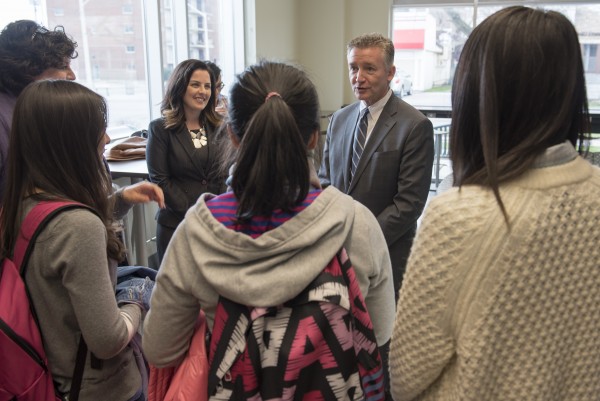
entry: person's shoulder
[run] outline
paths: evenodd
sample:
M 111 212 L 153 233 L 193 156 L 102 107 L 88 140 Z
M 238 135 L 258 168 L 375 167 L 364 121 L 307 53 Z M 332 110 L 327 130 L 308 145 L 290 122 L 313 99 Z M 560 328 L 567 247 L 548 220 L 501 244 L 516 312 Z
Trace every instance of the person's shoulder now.
M 368 213 L 372 215 L 368 208 L 350 196 L 341 191 L 337 188 L 331 185 L 330 185 L 325 188 L 317 198 L 317 202 L 321 204 L 326 204 L 330 207 L 334 207 L 336 211 L 342 211 L 347 214 L 356 216 L 361 215 L 366 211 Z
M 88 224 L 100 224 L 104 226 L 100 217 L 93 210 L 88 207 L 82 205 L 80 206 L 72 207 L 59 213 L 58 217 L 64 221 L 74 225 L 80 226 L 84 226 Z
M 165 118 L 164 117 L 160 117 L 151 121 L 149 125 L 149 128 L 154 129 L 164 129 L 165 122 Z
M 351 196 L 346 194 L 337 188 L 332 185 L 328 185 L 325 189 L 322 190 L 320 197 L 330 200 L 334 202 L 354 202 L 354 200 Z
M 329 202 L 339 209 L 344 209 L 348 211 L 352 210 L 355 219 L 357 219 L 359 224 L 366 222 L 376 222 L 376 219 L 372 212 L 364 205 L 347 194 L 344 193 L 334 186 L 329 186 L 325 189 L 324 189 L 321 196 Z
M 359 106 L 360 102 L 355 102 L 350 104 L 342 106 L 343 107 L 333 113 L 332 118 L 336 119 L 339 118 L 344 118 L 350 114 L 357 111 L 356 110 Z
M 431 198 L 425 208 L 424 215 L 427 215 L 428 220 L 436 220 L 438 225 L 464 225 L 466 221 L 470 220 L 475 221 L 481 221 L 492 212 L 496 210 L 497 206 L 493 193 L 487 189 L 477 185 L 465 185 L 460 188 L 456 187 L 452 187 L 439 194 L 436 195 Z
M 400 114 L 403 119 L 409 118 L 416 121 L 421 121 L 428 120 L 426 116 L 420 111 L 412 105 L 403 100 L 396 95 L 392 95 L 388 101 L 387 107 L 389 106 L 391 110 L 395 110 Z
M 82 206 L 67 209 L 62 211 L 50 221 L 48 228 L 48 234 L 54 236 L 70 236 L 74 234 L 79 238 L 83 239 L 89 236 L 93 237 L 104 236 L 106 231 L 106 227 L 98 215 L 90 209 Z
M 164 117 L 160 117 L 151 121 L 148 127 L 148 137 L 154 137 L 158 136 L 163 137 L 167 136 L 168 133 L 175 132 L 176 130 L 169 129 L 165 127 L 166 122 Z

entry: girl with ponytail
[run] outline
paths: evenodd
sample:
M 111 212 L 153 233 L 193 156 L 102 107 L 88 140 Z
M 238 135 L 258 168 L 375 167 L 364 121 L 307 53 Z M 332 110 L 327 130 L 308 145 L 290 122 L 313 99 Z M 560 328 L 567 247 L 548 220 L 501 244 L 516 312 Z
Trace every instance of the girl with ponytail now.
M 158 366 L 176 365 L 187 352 L 197 316 L 202 308 L 212 331 L 218 300 L 223 297 L 238 304 L 257 307 L 266 307 L 282 305 L 301 294 L 335 257 L 341 249 L 346 249 L 353 266 L 357 281 L 369 312 L 377 345 L 382 346 L 389 342 L 395 309 L 390 260 L 382 232 L 375 218 L 368 209 L 333 187 L 321 189 L 309 154 L 317 147 L 319 135 L 319 106 L 316 88 L 304 72 L 288 64 L 264 61 L 242 72 L 230 91 L 227 130 L 233 150 L 233 167 L 228 181 L 230 191 L 220 195 L 204 194 L 188 213 L 171 240 L 160 270 L 152 300 L 152 308 L 146 319 L 143 339 L 147 360 Z M 269 383 L 269 388 L 277 387 L 278 383 Z

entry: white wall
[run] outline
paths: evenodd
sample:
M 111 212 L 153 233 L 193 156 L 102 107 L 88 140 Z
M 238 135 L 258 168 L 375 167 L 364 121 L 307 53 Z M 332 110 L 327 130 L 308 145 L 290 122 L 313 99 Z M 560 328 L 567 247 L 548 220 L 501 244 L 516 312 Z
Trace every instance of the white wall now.
M 255 3 L 256 57 L 256 61 L 263 58 L 286 62 L 294 62 L 297 57 L 297 49 L 296 26 L 299 22 L 296 14 L 296 10 L 298 6 L 296 0 L 257 0 Z
M 346 56 L 346 43 L 354 37 L 364 33 L 379 32 L 387 36 L 390 31 L 391 0 L 247 0 L 253 2 L 255 16 L 254 25 L 248 24 L 256 32 L 247 32 L 248 37 L 255 38 L 256 59 L 264 58 L 300 64 L 308 73 L 317 87 L 322 110 L 327 111 L 337 110 L 344 104 L 353 103 L 355 99 L 349 86 Z
M 345 62 L 345 35 L 344 28 L 345 0 L 303 0 L 298 15 L 299 24 L 297 32 L 298 42 L 298 61 L 305 69 L 318 89 L 321 108 L 325 113 L 334 111 L 341 106 L 344 93 L 344 89 L 347 84 L 347 68 Z
M 378 32 L 388 37 L 391 31 L 391 10 L 392 0 L 347 0 L 346 29 L 346 37 L 343 45 L 345 54 L 345 45 L 354 37 L 365 33 Z M 344 93 L 344 103 L 350 103 L 356 101 L 347 78 Z M 344 57 L 344 65 L 347 70 L 347 63 Z

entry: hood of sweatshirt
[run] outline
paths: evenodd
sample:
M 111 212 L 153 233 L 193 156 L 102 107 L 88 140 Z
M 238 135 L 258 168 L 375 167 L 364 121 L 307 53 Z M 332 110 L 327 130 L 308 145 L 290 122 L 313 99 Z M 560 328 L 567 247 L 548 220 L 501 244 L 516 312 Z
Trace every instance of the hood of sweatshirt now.
M 333 187 L 328 187 L 304 210 L 278 227 L 254 239 L 247 235 L 227 228 L 214 218 L 205 202 L 214 195 L 203 194 L 196 205 L 188 211 L 186 217 L 177 230 L 180 243 L 173 252 L 189 252 L 198 275 L 216 292 L 238 303 L 257 306 L 271 306 L 283 303 L 301 292 L 325 267 L 344 244 L 354 223 L 357 202 Z

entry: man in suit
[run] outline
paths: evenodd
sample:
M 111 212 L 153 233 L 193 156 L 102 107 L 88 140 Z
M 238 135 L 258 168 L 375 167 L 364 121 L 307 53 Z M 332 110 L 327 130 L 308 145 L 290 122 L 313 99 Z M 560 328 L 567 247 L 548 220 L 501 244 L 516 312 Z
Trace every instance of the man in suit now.
M 420 112 L 393 94 L 389 85 L 395 73 L 394 58 L 394 47 L 392 41 L 379 34 L 367 34 L 358 37 L 349 42 L 347 50 L 350 83 L 358 101 L 334 113 L 329 124 L 319 176 L 322 186 L 333 185 L 368 207 L 378 220 L 387 242 L 393 269 L 395 291 L 397 300 L 405 267 L 417 226 L 417 220 L 421 214 L 429 193 L 434 155 L 432 123 Z M 364 120 L 365 109 L 369 110 Z

